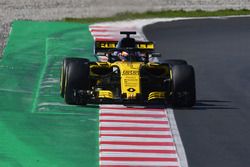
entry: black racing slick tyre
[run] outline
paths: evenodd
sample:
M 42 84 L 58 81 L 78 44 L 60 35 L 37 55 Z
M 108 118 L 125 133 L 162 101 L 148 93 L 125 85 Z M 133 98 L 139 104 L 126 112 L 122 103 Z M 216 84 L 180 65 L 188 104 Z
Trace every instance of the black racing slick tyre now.
M 63 61 L 61 69 L 60 80 L 60 93 L 61 97 L 64 97 L 65 85 L 65 81 L 66 69 L 69 63 L 81 60 L 83 61 L 87 61 L 88 63 L 88 59 L 81 58 L 67 57 L 69 58 L 65 58 Z
M 172 65 L 170 66 L 179 65 L 187 65 L 188 64 L 186 60 L 176 59 L 168 59 L 170 60 L 166 60 L 163 62 Z
M 190 65 L 176 65 L 172 67 L 172 87 L 173 91 L 172 98 L 172 102 L 174 107 L 192 107 L 194 104 L 195 106 L 196 98 L 195 77 L 194 68 Z
M 66 67 L 65 82 L 65 86 L 64 95 L 65 101 L 67 104 L 78 105 L 86 105 L 87 101 L 87 97 L 88 96 L 84 97 L 86 95 L 86 91 L 89 90 L 90 85 L 89 78 L 89 74 L 90 70 L 88 60 L 81 59 L 79 60 L 70 62 Z M 80 92 L 81 90 L 81 94 Z

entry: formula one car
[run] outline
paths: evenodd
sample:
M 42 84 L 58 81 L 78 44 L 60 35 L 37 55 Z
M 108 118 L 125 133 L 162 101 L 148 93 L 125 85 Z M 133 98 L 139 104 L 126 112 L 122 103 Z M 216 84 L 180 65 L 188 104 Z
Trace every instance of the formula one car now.
M 60 93 L 67 104 L 84 105 L 91 103 L 114 103 L 153 104 L 155 103 L 170 104 L 177 107 L 190 107 L 194 105 L 196 100 L 195 79 L 194 70 L 192 66 L 187 64 L 186 60 L 167 60 L 163 62 L 151 62 L 150 59 L 161 56 L 159 53 L 154 52 L 154 42 L 145 42 L 137 41 L 130 36 L 137 33 L 135 32 L 121 32 L 119 33 L 127 35 L 119 41 L 95 41 L 95 56 L 105 56 L 108 60 L 105 62 L 92 62 L 87 59 L 70 57 L 64 59 L 61 72 L 60 88 Z

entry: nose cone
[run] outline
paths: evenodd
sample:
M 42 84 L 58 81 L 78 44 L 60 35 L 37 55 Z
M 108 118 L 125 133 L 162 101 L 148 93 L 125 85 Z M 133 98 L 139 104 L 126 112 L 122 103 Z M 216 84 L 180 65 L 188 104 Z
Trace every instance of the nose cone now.
M 121 94 L 125 96 L 123 97 L 126 99 L 136 99 L 137 95 L 141 93 L 140 86 L 140 75 L 139 71 L 141 63 L 137 63 L 133 62 L 134 63 L 128 62 L 123 62 L 120 64 L 121 80 Z

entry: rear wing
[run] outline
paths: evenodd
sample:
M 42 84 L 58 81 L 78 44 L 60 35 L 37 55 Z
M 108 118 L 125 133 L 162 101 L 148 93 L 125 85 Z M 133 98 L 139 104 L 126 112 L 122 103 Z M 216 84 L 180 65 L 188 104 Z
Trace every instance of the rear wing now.
M 94 50 L 95 54 L 102 53 L 106 53 L 110 50 L 116 48 L 116 46 L 118 42 L 119 41 L 95 41 L 95 47 L 94 45 L 95 49 Z
M 109 50 L 114 49 L 115 49 L 118 42 L 119 41 L 95 41 L 95 50 L 94 50 L 96 55 L 100 53 L 107 53 Z M 136 41 L 136 45 L 137 47 L 136 49 L 143 53 L 152 52 L 154 51 L 154 43 L 149 41 Z
M 136 42 L 137 48 L 142 52 L 150 52 L 154 51 L 154 43 L 152 42 Z

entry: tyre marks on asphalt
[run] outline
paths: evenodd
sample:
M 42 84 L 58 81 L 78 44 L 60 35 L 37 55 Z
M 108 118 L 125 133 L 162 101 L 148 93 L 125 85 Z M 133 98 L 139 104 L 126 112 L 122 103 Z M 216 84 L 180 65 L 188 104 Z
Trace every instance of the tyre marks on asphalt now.
M 102 167 L 123 166 L 121 167 L 130 166 L 143 166 L 166 167 L 164 166 L 173 167 L 179 167 L 180 165 L 175 143 L 170 127 L 168 118 L 165 109 L 135 108 L 124 108 L 124 106 L 114 106 L 102 105 L 100 108 L 100 114 L 99 118 L 100 122 L 99 126 L 100 134 L 99 142 L 100 152 L 100 166 Z

